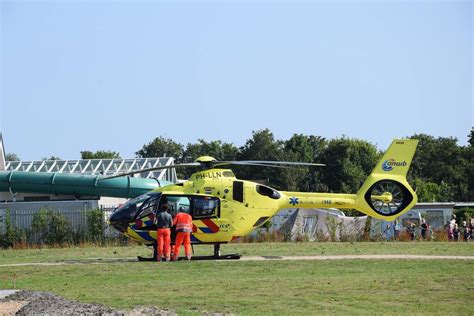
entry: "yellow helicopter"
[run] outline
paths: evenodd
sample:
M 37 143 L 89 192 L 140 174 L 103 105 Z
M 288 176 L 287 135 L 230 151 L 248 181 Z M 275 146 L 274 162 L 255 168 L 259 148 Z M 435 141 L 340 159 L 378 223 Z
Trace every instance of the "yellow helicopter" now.
M 186 182 L 164 186 L 137 197 L 116 209 L 110 217 L 109 222 L 116 229 L 125 235 L 137 241 L 150 245 L 156 242 L 156 227 L 154 220 L 156 210 L 164 203 L 169 203 L 172 213 L 183 211 L 192 215 L 194 227 L 191 240 L 193 244 L 214 244 L 214 255 L 209 258 L 223 259 L 239 259 L 239 255 L 233 254 L 226 256 L 220 256 L 220 244 L 225 243 L 248 234 L 254 229 L 263 225 L 268 221 L 281 209 L 294 208 L 325 208 L 354 209 L 376 218 L 391 221 L 412 208 L 417 203 L 417 196 L 406 180 L 406 176 L 419 141 L 411 139 L 399 139 L 394 141 L 356 194 L 320 193 L 278 191 L 270 187 L 254 182 L 237 179 L 232 171 L 221 167 L 232 165 L 248 165 L 262 167 L 290 168 L 300 166 L 321 166 L 321 164 L 273 161 L 220 161 L 208 156 L 199 157 L 195 162 L 146 169 L 138 172 L 145 172 L 167 168 L 198 167 L 203 169 L 193 174 Z M 129 175 L 137 172 L 132 172 L 102 178 L 106 179 Z

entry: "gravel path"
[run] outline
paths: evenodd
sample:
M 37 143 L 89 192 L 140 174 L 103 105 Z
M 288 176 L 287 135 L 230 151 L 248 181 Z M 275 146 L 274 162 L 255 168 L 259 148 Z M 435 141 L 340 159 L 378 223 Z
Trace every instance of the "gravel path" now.
M 306 256 L 244 256 L 239 260 L 246 261 L 278 260 L 346 260 L 352 260 L 356 259 L 365 260 L 391 260 L 396 259 L 419 260 L 474 260 L 474 256 L 452 256 L 430 255 L 424 255 L 388 254 L 381 254 L 377 255 L 328 255 Z
M 100 304 L 87 304 L 69 300 L 63 298 L 54 294 L 46 292 L 38 292 L 26 290 L 24 291 L 19 291 L 0 300 L 0 315 L 46 315 L 50 316 L 59 315 L 87 315 L 124 316 L 147 315 L 177 315 L 174 311 L 158 309 L 154 307 L 138 308 L 131 311 L 125 311 L 115 310 Z
M 431 255 L 418 255 L 396 254 L 379 254 L 377 255 L 326 255 L 304 256 L 243 256 L 238 260 L 220 260 L 223 261 L 243 261 L 288 260 L 352 260 L 356 259 L 365 260 L 391 260 L 395 259 L 418 260 L 474 260 L 474 256 L 453 256 Z M 72 260 L 53 262 L 32 262 L 22 263 L 0 264 L 1 267 L 39 266 L 58 266 L 76 264 L 104 264 L 126 262 L 140 262 L 135 258 L 109 258 L 105 259 L 91 258 L 90 259 Z

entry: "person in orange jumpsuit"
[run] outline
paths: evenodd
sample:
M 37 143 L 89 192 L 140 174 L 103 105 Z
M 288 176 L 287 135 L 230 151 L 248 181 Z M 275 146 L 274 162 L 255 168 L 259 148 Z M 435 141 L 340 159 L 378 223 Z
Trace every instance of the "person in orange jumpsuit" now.
M 184 244 L 185 254 L 188 260 L 192 259 L 191 258 L 191 248 L 190 235 L 192 231 L 192 217 L 187 213 L 181 211 L 174 217 L 173 221 L 173 225 L 176 225 L 176 232 L 177 232 L 174 250 L 174 255 L 173 260 L 177 260 L 179 255 L 181 244 L 185 243 Z
M 169 205 L 164 203 L 161 208 L 156 215 L 157 231 L 157 241 L 158 245 L 157 254 L 157 261 L 161 261 L 164 254 L 166 261 L 170 261 L 171 248 L 170 247 L 170 238 L 172 223 L 173 223 L 171 215 L 167 212 Z

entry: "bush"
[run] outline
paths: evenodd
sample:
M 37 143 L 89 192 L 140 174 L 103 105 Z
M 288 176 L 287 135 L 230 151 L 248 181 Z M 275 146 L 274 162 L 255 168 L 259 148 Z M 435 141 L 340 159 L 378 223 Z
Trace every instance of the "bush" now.
M 32 225 L 32 230 L 34 235 L 35 241 L 41 244 L 54 245 L 62 245 L 73 241 L 74 234 L 70 224 L 66 217 L 58 212 L 53 211 L 50 209 L 41 209 L 33 216 Z
M 99 209 L 95 209 L 87 211 L 87 230 L 88 240 L 94 243 L 104 244 L 105 238 L 104 233 L 106 228 L 106 224 L 103 211 Z
M 24 233 L 19 230 L 18 228 L 14 227 L 11 221 L 11 215 L 9 210 L 8 209 L 6 213 L 5 224 L 5 231 L 4 233 L 0 235 L 0 247 L 6 249 L 14 247 L 15 244 L 19 243 L 23 243 L 26 241 L 26 237 Z
M 452 212 L 456 215 L 456 222 L 460 225 L 461 225 L 463 221 L 469 222 L 468 221 L 473 218 L 474 218 L 474 209 L 467 207 L 465 207 L 460 209 L 456 209 Z

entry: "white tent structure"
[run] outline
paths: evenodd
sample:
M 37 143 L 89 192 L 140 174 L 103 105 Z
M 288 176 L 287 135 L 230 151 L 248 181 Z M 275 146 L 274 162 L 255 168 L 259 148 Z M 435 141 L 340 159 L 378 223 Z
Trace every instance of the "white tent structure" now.
M 358 240 L 362 238 L 367 220 L 367 216 L 359 217 L 347 217 L 343 212 L 336 209 L 297 209 L 281 227 L 279 231 L 292 240 L 329 241 L 343 241 Z

